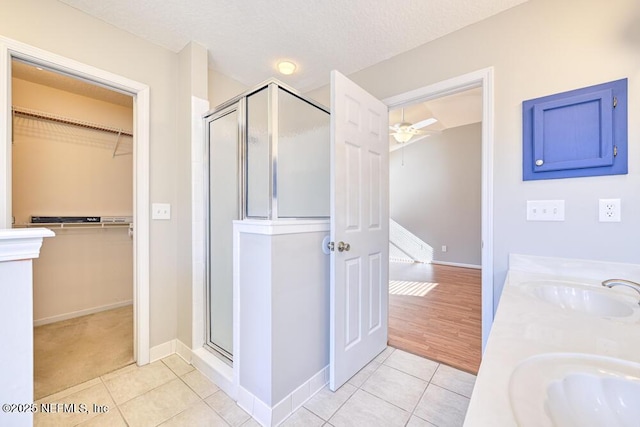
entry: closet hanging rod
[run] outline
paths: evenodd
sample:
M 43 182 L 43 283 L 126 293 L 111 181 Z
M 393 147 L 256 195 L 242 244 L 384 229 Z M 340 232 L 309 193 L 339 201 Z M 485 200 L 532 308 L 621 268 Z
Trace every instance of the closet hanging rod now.
M 98 124 L 67 118 L 48 113 L 37 111 L 15 106 L 13 106 L 12 109 L 14 115 L 46 120 L 64 124 L 72 125 L 94 130 L 108 132 L 125 136 L 133 137 L 133 133 L 130 131 L 125 131 L 121 129 L 105 126 Z

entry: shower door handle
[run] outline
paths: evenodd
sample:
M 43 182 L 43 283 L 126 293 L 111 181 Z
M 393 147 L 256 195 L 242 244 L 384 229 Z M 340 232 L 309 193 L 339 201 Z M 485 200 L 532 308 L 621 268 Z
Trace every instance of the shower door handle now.
M 348 251 L 350 250 L 350 245 L 349 243 L 345 243 L 341 241 L 340 241 L 337 246 L 339 252 Z

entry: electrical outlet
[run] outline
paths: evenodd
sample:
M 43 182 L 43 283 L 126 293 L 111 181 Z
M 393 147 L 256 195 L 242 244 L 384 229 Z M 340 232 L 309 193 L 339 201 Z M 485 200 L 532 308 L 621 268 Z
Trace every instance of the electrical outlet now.
M 171 217 L 171 208 L 170 204 L 166 203 L 152 203 L 152 219 L 157 220 L 169 220 Z
M 621 199 L 599 199 L 599 222 L 621 222 Z
M 448 249 L 446 245 L 442 245 L 441 250 L 443 253 L 447 252 Z

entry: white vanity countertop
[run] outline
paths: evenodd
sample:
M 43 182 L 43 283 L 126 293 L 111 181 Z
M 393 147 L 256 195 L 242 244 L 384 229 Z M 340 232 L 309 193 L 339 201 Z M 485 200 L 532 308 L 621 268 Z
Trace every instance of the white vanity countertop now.
M 580 353 L 613 357 L 640 363 L 640 308 L 637 304 L 640 295 L 632 290 L 621 287 L 606 289 L 600 285 L 603 280 L 614 278 L 640 281 L 640 265 L 511 255 L 510 268 L 481 364 L 464 425 L 468 427 L 492 427 L 517 425 L 511 406 L 509 395 L 509 382 L 512 372 L 521 361 L 536 354 L 559 352 Z M 560 308 L 535 296 L 527 282 L 548 280 L 573 282 L 596 287 L 597 291 L 611 292 L 624 297 L 634 309 L 634 313 L 627 318 L 610 319 Z

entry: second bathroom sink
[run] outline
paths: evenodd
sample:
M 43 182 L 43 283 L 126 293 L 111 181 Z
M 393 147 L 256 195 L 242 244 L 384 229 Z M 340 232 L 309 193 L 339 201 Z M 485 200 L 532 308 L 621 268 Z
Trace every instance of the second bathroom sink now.
M 538 298 L 556 306 L 562 309 L 575 311 L 590 314 L 596 316 L 620 318 L 632 316 L 639 308 L 637 303 L 632 302 L 628 297 L 610 292 L 605 289 L 599 289 L 592 286 L 576 284 L 569 282 L 547 280 L 525 282 L 524 284 L 532 294 Z
M 590 427 L 603 426 L 638 427 L 640 420 L 640 364 L 624 360 L 594 355 L 567 353 L 548 353 L 531 357 L 519 363 L 510 378 L 509 391 L 512 409 L 520 427 L 541 427 L 546 426 L 569 427 Z

